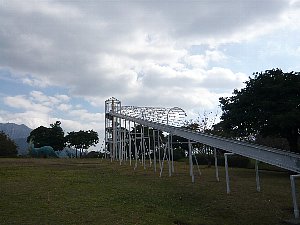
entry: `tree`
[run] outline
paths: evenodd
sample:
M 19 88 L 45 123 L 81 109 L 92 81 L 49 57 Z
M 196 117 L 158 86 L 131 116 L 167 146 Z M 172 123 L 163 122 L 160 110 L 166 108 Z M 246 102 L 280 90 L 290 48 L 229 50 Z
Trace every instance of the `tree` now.
M 81 130 L 77 132 L 75 132 L 73 131 L 68 133 L 65 138 L 68 146 L 73 147 L 80 150 L 80 158 L 82 155 L 83 150 L 87 150 L 89 147 L 94 146 L 99 142 L 98 133 L 92 130 L 85 131 Z M 76 158 L 77 156 L 77 151 L 76 153 Z
M 287 139 L 291 151 L 300 152 L 298 144 L 300 125 L 300 72 L 283 73 L 281 69 L 273 69 L 258 73 L 253 73 L 254 77 L 245 82 L 246 87 L 240 90 L 234 90 L 233 96 L 219 99 L 222 111 L 221 122 L 214 128 L 217 130 L 227 134 L 227 135 L 242 138 L 251 136 L 255 138 L 258 135 L 267 136 L 282 137 Z
M 33 130 L 28 137 L 27 140 L 28 143 L 32 140 L 35 146 L 39 148 L 45 146 L 50 146 L 55 150 L 62 150 L 65 146 L 64 132 L 60 125 L 61 125 L 61 121 L 57 121 L 53 124 L 50 124 L 50 128 L 45 127 L 41 126 Z
M 17 147 L 14 141 L 12 141 L 2 130 L 0 133 L 0 156 L 16 156 L 18 152 L 17 151 Z

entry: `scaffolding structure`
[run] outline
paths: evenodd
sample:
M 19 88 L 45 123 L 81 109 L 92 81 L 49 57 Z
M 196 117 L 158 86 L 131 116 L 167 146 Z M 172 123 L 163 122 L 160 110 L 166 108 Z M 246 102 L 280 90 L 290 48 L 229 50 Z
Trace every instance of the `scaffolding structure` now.
M 169 176 L 173 175 L 174 171 L 172 138 L 175 135 L 186 139 L 188 144 L 188 150 L 190 174 L 193 183 L 195 181 L 193 161 L 193 155 L 198 169 L 199 175 L 202 175 L 196 159 L 193 147 L 193 143 L 201 143 L 211 147 L 214 151 L 216 175 L 216 180 L 219 181 L 218 163 L 217 154 L 218 149 L 225 151 L 224 156 L 225 161 L 226 183 L 227 194 L 230 194 L 230 183 L 227 157 L 235 154 L 256 160 L 255 168 L 256 174 L 256 188 L 258 192 L 261 191 L 258 163 L 262 162 L 282 168 L 300 174 L 300 155 L 290 152 L 244 142 L 206 134 L 189 130 L 183 127 L 185 120 L 186 114 L 183 109 L 176 107 L 171 108 L 151 107 L 122 106 L 120 101 L 115 98 L 111 98 L 105 101 L 105 158 L 108 154 L 111 160 L 118 160 L 120 164 L 128 162 L 131 166 L 134 159 L 134 169 L 136 169 L 139 163 L 145 168 L 153 166 L 154 171 L 157 172 L 157 163 L 159 167 L 159 176 L 162 176 L 166 161 L 168 168 Z M 299 212 L 296 197 L 295 180 L 299 175 L 290 175 L 295 218 L 299 219 Z
M 146 168 L 146 160 L 149 160 L 149 166 L 154 165 L 154 169 L 156 172 L 156 160 L 159 164 L 160 174 L 161 177 L 164 165 L 164 161 L 168 162 L 170 177 L 174 169 L 172 139 L 172 134 L 168 134 L 166 140 L 159 129 L 156 129 L 115 116 L 113 114 L 117 114 L 149 121 L 154 123 L 176 127 L 181 127 L 184 125 L 186 114 L 183 109 L 176 107 L 169 108 L 157 107 L 122 106 L 120 101 L 113 97 L 105 101 L 105 157 L 110 156 L 111 161 L 116 160 L 120 161 L 120 164 L 129 159 L 130 164 L 131 166 L 133 158 L 135 161 L 135 169 L 140 161 L 144 168 Z

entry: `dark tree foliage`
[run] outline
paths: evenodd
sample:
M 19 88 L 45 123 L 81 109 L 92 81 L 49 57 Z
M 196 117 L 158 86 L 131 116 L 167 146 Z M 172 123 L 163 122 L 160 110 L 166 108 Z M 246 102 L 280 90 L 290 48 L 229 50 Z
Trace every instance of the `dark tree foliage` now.
M 180 148 L 174 148 L 173 151 L 173 160 L 176 161 L 177 161 L 186 157 L 186 151 L 183 149 L 179 147 Z
M 41 126 L 33 130 L 28 137 L 27 140 L 28 143 L 32 140 L 35 146 L 39 148 L 43 146 L 50 146 L 55 150 L 61 150 L 65 147 L 65 143 L 64 132 L 60 125 L 61 125 L 61 121 L 57 121 L 53 124 L 50 124 L 50 128 L 45 127 Z
M 18 152 L 17 151 L 17 147 L 14 141 L 11 140 L 5 133 L 1 131 L 0 134 L 0 156 L 6 156 L 4 157 L 11 156 L 16 156 Z
M 82 155 L 83 150 L 87 150 L 89 147 L 94 146 L 99 142 L 98 133 L 92 130 L 85 131 L 81 130 L 77 132 L 69 132 L 68 135 L 67 134 L 65 138 L 68 146 L 73 147 L 80 150 L 80 158 Z M 77 153 L 76 156 L 77 158 Z
M 204 120 L 207 121 L 207 118 L 204 118 L 204 119 L 200 121 L 198 118 L 198 121 L 187 121 L 183 127 L 181 128 L 183 128 L 197 132 L 206 133 L 207 131 L 206 125 L 204 125 Z M 183 149 L 187 152 L 189 151 L 188 140 L 188 139 L 178 136 L 174 135 L 173 138 L 173 147 L 175 148 L 179 148 Z M 202 146 L 202 144 L 198 143 L 193 144 L 194 149 L 195 148 L 201 148 Z
M 219 99 L 222 110 L 221 122 L 215 126 L 215 130 L 225 133 L 229 136 L 244 138 L 243 137 L 260 135 L 265 136 L 282 137 L 287 139 L 291 151 L 300 152 L 298 144 L 300 125 L 300 72 L 295 72 L 285 73 L 278 68 L 259 73 L 254 73 L 254 78 L 250 78 L 246 83 L 246 87 L 240 90 L 234 90 L 232 97 L 222 98 Z

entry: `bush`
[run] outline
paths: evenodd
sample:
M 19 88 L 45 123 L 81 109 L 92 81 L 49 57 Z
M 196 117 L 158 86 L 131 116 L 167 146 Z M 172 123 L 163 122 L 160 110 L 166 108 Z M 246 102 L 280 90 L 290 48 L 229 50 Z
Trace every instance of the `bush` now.
M 251 159 L 241 156 L 237 155 L 233 155 L 229 157 L 228 158 L 228 165 L 231 167 L 246 168 L 250 168 L 252 164 L 251 163 Z M 211 166 L 209 165 L 214 165 L 215 161 L 215 159 L 213 155 L 198 154 L 196 157 L 199 165 L 206 165 Z M 225 162 L 224 155 L 218 155 L 217 157 L 219 166 L 224 166 L 225 164 Z M 193 160 L 194 162 L 194 157 Z
M 197 154 L 196 156 L 198 164 L 201 165 L 206 165 L 210 166 L 210 165 L 214 164 L 214 156 L 212 155 L 201 154 Z M 194 162 L 194 158 L 193 156 L 193 160 Z
M 85 158 L 100 158 L 101 157 L 100 153 L 101 154 L 100 152 L 92 151 L 90 152 L 89 152 L 82 157 Z
M 173 149 L 173 159 L 174 161 L 178 161 L 183 158 L 185 158 L 185 150 L 179 147 L 180 148 L 177 148 Z
M 249 168 L 251 165 L 251 159 L 249 158 L 237 155 L 232 155 L 227 158 L 228 160 L 228 166 L 232 167 L 245 168 Z M 223 155 L 221 161 L 222 159 L 223 164 L 225 164 L 225 160 Z M 219 162 L 218 163 L 219 165 Z
M 0 156 L 8 157 L 15 156 L 17 155 L 18 151 L 17 152 L 17 147 L 14 141 L 11 140 L 4 132 L 0 132 Z

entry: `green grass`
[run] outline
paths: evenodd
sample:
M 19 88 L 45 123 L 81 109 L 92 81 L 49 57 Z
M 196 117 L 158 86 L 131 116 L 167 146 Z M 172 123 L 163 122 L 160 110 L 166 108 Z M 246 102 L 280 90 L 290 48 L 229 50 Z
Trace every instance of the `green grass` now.
M 261 193 L 256 193 L 255 170 L 230 168 L 231 184 L 231 194 L 227 196 L 224 168 L 220 168 L 220 182 L 216 182 L 214 168 L 201 167 L 202 176 L 196 175 L 194 185 L 189 177 L 188 166 L 184 163 L 175 163 L 175 173 L 172 177 L 168 177 L 167 168 L 164 172 L 162 178 L 153 172 L 153 168 L 143 169 L 140 165 L 135 172 L 128 164 L 120 166 L 118 162 L 114 162 L 98 159 L 6 159 L 2 158 L 0 162 L 0 224 L 30 224 L 34 225 L 43 224 L 85 224 L 122 225 L 126 224 L 165 225 L 222 225 L 228 224 L 251 225 L 259 225 L 282 224 L 283 220 L 292 219 L 293 213 L 289 175 L 285 173 L 266 171 L 261 171 Z

